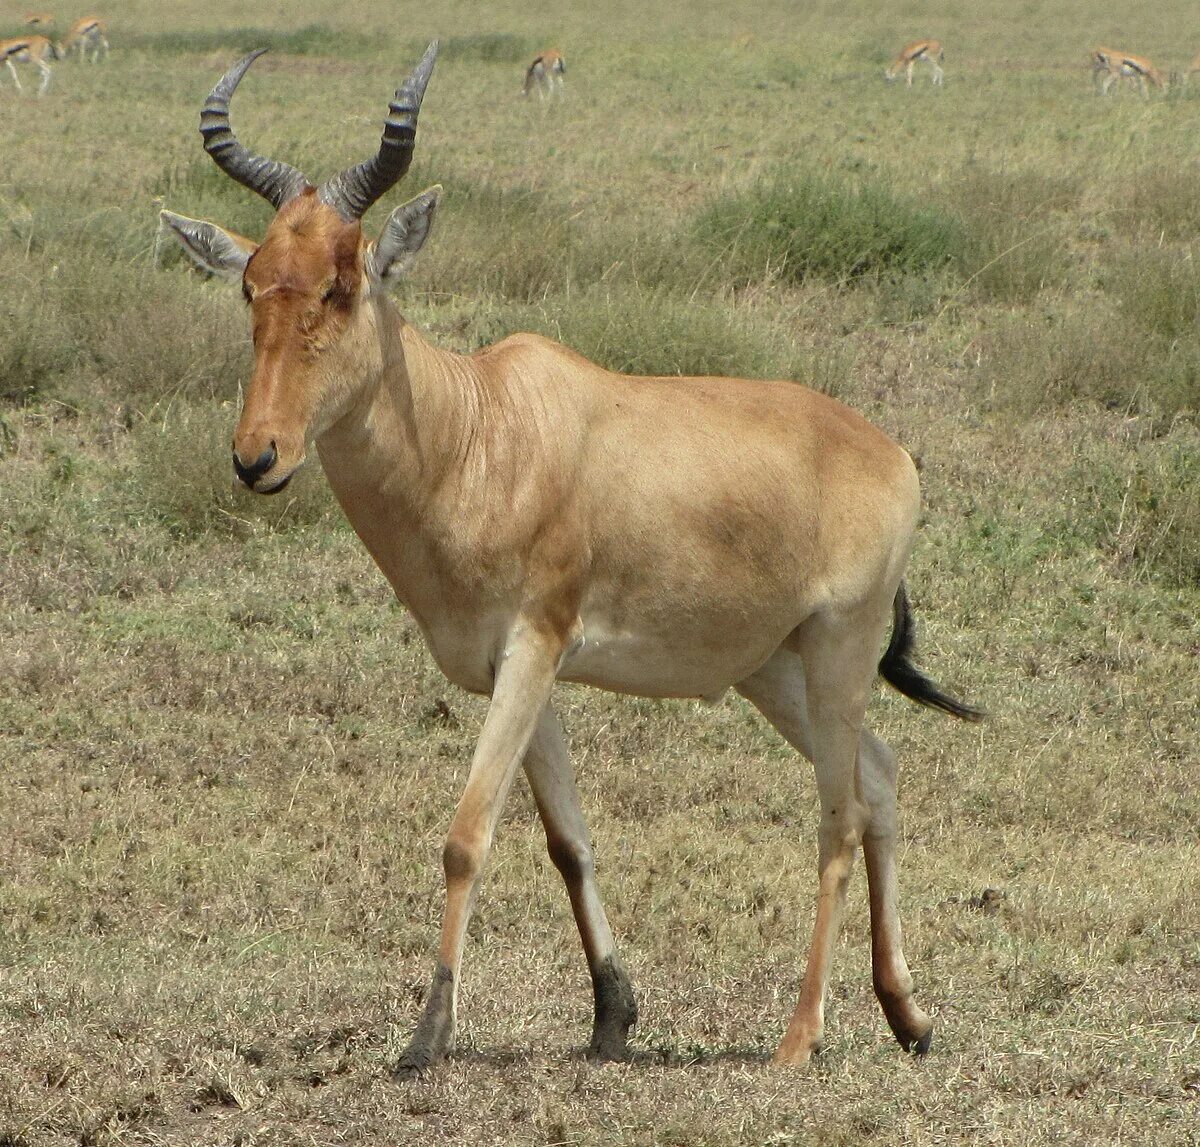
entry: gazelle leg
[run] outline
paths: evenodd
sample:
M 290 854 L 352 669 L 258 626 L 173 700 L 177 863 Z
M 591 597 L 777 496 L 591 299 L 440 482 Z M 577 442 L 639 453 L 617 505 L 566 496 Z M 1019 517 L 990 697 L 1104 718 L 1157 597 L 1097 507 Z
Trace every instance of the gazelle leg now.
M 51 71 L 50 67 L 40 60 L 36 62 L 42 74 L 41 83 L 37 94 L 41 96 L 47 89 L 49 85 L 51 77 Z
M 542 712 L 548 703 L 561 650 L 533 632 L 516 636 L 497 669 L 491 703 L 477 744 L 465 789 L 458 805 L 443 850 L 446 896 L 438 960 L 426 1006 L 410 1043 L 395 1066 L 397 1075 L 418 1074 L 442 1059 L 454 1046 L 458 982 L 465 936 L 479 881 L 503 804 L 518 765 L 526 751 Z
M 626 1059 L 628 1032 L 638 1019 L 635 995 L 618 955 L 596 884 L 592 847 L 567 749 L 559 721 L 549 704 L 544 710 L 524 760 L 524 766 L 545 830 L 549 855 L 565 882 L 593 982 L 594 1022 L 589 1054 L 605 1061 Z
M 13 79 L 16 89 L 19 93 L 23 91 L 17 72 L 11 60 L 6 59 L 5 64 Z
M 935 61 L 931 59 L 932 71 L 932 83 L 936 86 L 941 86 L 944 79 L 944 72 L 940 65 Z
M 914 61 L 909 61 L 906 68 L 906 85 L 911 87 L 913 82 L 914 66 L 915 66 Z

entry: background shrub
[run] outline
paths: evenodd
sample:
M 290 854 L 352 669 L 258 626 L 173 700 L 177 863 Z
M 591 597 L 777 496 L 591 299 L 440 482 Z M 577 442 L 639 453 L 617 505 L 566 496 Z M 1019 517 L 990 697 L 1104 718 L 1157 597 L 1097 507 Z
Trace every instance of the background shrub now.
M 742 283 L 774 278 L 796 283 L 813 276 L 844 282 L 872 275 L 916 274 L 945 266 L 964 252 L 966 234 L 957 219 L 946 211 L 898 193 L 877 181 L 851 182 L 831 176 L 799 171 L 771 173 L 747 190 L 721 195 L 698 214 L 693 230 L 695 241 L 707 252 L 719 258 L 728 277 Z

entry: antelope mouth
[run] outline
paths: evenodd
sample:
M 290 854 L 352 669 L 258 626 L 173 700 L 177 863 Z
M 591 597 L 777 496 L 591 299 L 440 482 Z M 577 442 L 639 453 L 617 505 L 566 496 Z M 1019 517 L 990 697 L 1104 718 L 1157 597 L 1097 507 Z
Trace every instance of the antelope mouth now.
M 253 492 L 261 495 L 268 496 L 280 494 L 288 485 L 296 472 L 293 470 L 272 485 L 266 485 L 256 484 L 253 488 Z

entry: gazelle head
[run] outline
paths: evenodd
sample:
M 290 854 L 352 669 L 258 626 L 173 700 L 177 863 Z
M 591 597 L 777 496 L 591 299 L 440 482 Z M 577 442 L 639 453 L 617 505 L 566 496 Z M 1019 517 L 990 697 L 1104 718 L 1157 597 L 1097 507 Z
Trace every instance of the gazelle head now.
M 381 361 L 378 346 L 365 337 L 373 320 L 373 309 L 363 304 L 406 270 L 428 236 L 441 187 L 433 187 L 393 211 L 375 242 L 364 240 L 360 220 L 371 205 L 403 178 L 412 160 L 419 109 L 438 52 L 436 41 L 392 99 L 378 154 L 315 187 L 291 165 L 252 154 L 239 143 L 229 124 L 229 104 L 234 90 L 261 50 L 248 55 L 224 76 L 206 100 L 200 117 L 205 149 L 228 176 L 266 198 L 277 210 L 260 244 L 206 222 L 162 211 L 162 221 L 199 265 L 215 274 L 240 283 L 252 317 L 254 366 L 233 440 L 233 465 L 239 479 L 261 494 L 280 492 L 304 459 L 307 440 L 329 428 L 348 409 L 375 364 L 377 374 Z

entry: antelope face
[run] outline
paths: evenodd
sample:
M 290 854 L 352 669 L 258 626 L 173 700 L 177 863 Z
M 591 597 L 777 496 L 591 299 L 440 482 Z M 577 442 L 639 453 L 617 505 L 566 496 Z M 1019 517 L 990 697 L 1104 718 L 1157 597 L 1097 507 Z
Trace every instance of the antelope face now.
M 345 223 L 310 191 L 286 204 L 271 225 L 261 246 L 248 258 L 242 277 L 242 291 L 251 309 L 254 367 L 233 441 L 233 466 L 240 480 L 259 493 L 280 492 L 304 458 L 307 439 L 335 421 L 348 387 L 341 383 L 337 348 L 360 303 L 363 273 L 359 222 Z
M 350 407 L 359 391 L 378 375 L 382 358 L 364 335 L 373 323 L 373 312 L 365 301 L 404 272 L 427 238 L 441 188 L 435 186 L 393 211 L 376 242 L 365 243 L 359 220 L 368 207 L 403 176 L 411 160 L 417 114 L 436 54 L 436 42 L 393 100 L 379 155 L 314 188 L 294 167 L 249 154 L 236 140 L 228 121 L 229 97 L 258 53 L 250 55 L 222 79 L 207 101 L 200 121 L 206 149 L 230 176 L 270 200 L 278 209 L 260 245 L 216 225 L 163 211 L 160 217 L 190 256 L 207 271 L 239 283 L 251 312 L 254 366 L 233 440 L 233 467 L 241 481 L 260 494 L 281 492 L 305 457 L 307 441 L 332 425 Z

